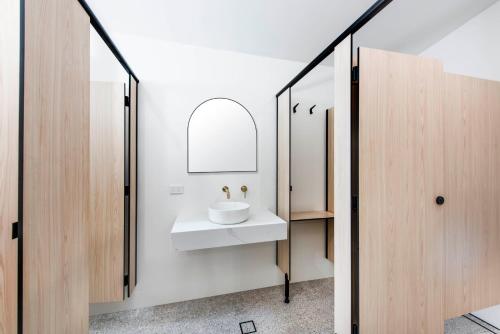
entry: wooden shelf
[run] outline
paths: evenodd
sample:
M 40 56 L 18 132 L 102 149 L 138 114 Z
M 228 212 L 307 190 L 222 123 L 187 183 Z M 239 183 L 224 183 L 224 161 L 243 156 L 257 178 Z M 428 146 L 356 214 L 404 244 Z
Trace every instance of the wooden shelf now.
M 327 211 L 308 211 L 304 212 L 292 212 L 291 215 L 291 221 L 313 220 L 322 219 L 334 218 L 334 216 L 333 212 Z

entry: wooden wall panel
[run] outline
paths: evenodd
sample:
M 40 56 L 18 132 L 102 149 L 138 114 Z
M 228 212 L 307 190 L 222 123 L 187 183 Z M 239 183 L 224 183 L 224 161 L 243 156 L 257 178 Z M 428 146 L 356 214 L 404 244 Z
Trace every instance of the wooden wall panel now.
M 445 206 L 446 222 L 446 317 L 450 318 L 500 304 L 500 206 L 500 179 L 498 175 L 500 168 L 500 83 L 451 74 L 446 74 L 445 79 L 446 144 L 445 159 L 446 202 Z
M 277 215 L 288 222 L 288 240 L 278 241 L 278 265 L 281 270 L 290 277 L 290 91 L 288 90 L 280 95 L 278 99 L 277 124 L 277 147 L 278 151 L 277 162 Z
M 95 303 L 123 301 L 124 297 L 124 257 L 125 173 L 125 124 L 124 83 L 92 82 L 90 92 L 90 217 L 89 248 L 90 302 Z
M 360 333 L 380 334 L 395 333 L 444 333 L 443 282 L 444 254 L 444 209 L 435 203 L 436 196 L 444 193 L 444 143 L 442 97 L 443 68 L 438 61 L 383 51 L 361 48 L 359 57 L 359 207 Z
M 89 31 L 90 27 L 89 18 L 79 3 L 73 0 L 26 0 L 25 49 L 24 175 L 24 182 L 23 305 L 23 333 L 71 334 L 88 333 L 89 307 L 88 245 L 89 193 L 89 76 Z
M 327 145 L 328 149 L 327 153 L 328 165 L 327 175 L 328 185 L 328 194 L 327 211 L 333 213 L 334 213 L 334 108 L 330 108 L 332 109 L 327 110 L 327 127 L 328 131 L 327 136 Z M 328 226 L 327 233 L 328 231 L 327 240 L 327 258 L 332 261 L 334 260 L 334 220 L 330 218 L 327 222 Z
M 0 334 L 13 334 L 17 332 L 17 313 L 18 241 L 12 239 L 12 224 L 18 221 L 18 173 L 19 127 L 19 79 L 20 57 L 20 6 L 19 1 L 13 0 L 2 1 L 0 13 L 0 155 L 0 299 Z
M 336 334 L 351 334 L 351 328 L 351 163 L 350 159 L 351 153 L 350 137 L 351 119 L 351 36 L 349 36 L 335 48 L 334 55 L 335 66 L 334 71 L 335 86 L 334 97 L 335 104 L 334 123 L 334 150 L 335 154 L 334 163 L 334 214 L 335 218 L 334 229 L 334 251 L 335 255 L 334 274 L 335 283 L 334 292 L 335 317 L 334 326 Z
M 130 84 L 130 229 L 129 236 L 130 240 L 129 255 L 129 283 L 128 294 L 131 295 L 136 285 L 136 276 L 137 270 L 136 266 L 137 246 L 137 115 L 137 82 L 131 77 Z

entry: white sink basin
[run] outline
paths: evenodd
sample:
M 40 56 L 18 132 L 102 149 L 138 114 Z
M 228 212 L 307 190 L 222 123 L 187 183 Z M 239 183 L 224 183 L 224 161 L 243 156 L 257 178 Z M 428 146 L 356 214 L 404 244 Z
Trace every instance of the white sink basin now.
M 244 202 L 228 201 L 222 202 L 217 202 L 211 205 L 208 210 L 209 220 L 214 223 L 221 224 L 236 224 L 241 223 L 245 221 L 249 218 L 249 213 L 250 205 Z

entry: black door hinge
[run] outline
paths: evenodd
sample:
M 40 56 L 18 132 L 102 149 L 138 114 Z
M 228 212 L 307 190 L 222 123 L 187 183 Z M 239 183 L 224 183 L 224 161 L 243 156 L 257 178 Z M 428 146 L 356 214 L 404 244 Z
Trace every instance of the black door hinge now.
M 289 188 L 291 192 L 293 189 L 293 188 L 290 184 L 290 188 Z
M 130 107 L 130 100 L 129 96 L 125 96 L 125 105 L 126 107 Z
M 124 286 L 128 286 L 129 284 L 129 275 L 127 274 L 125 275 L 124 276 Z
M 354 82 L 358 82 L 359 80 L 359 68 L 360 67 L 356 66 L 354 68 L 353 66 L 352 73 L 352 81 Z
M 125 186 L 125 196 L 129 196 L 130 192 L 130 187 L 129 186 Z
M 17 239 L 19 236 L 19 224 L 18 222 L 14 222 L 12 225 L 12 239 Z
M 358 209 L 358 197 L 357 195 L 353 195 L 352 197 L 352 201 L 351 203 L 352 207 L 352 211 L 357 213 Z
M 358 325 L 357 324 L 353 324 L 352 327 L 352 334 L 359 334 L 358 327 Z

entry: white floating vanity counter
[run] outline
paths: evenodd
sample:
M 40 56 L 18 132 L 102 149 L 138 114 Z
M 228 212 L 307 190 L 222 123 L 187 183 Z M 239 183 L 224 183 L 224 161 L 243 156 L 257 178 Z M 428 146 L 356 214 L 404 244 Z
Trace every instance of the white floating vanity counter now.
M 183 251 L 212 248 L 256 243 L 274 241 L 287 239 L 287 226 L 286 222 L 267 210 L 260 210 L 255 212 L 251 212 L 248 220 L 240 224 L 226 225 L 221 225 L 213 223 L 208 219 L 208 214 L 182 214 L 178 216 L 171 231 L 171 236 L 175 249 Z

